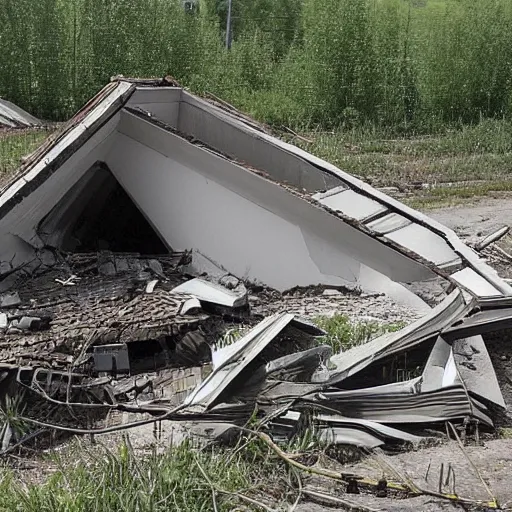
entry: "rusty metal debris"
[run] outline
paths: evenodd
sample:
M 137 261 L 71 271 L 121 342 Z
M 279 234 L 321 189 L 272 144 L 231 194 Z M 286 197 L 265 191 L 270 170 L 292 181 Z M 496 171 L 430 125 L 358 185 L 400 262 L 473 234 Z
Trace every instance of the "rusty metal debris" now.
M 512 325 L 512 288 L 452 231 L 312 155 L 272 137 L 267 129 L 220 103 L 202 100 L 169 81 L 117 79 L 100 92 L 64 127 L 29 158 L 0 195 L 0 396 L 4 410 L 13 396 L 19 400 L 17 418 L 32 426 L 27 434 L 18 434 L 5 418 L 2 437 L 3 452 L 48 432 L 102 433 L 165 420 L 201 424 L 213 436 L 244 423 L 256 415 L 276 441 L 289 439 L 310 428 L 322 442 L 371 448 L 422 443 L 428 437 L 423 426 L 455 422 L 464 429 L 492 428 L 495 410 L 506 407 L 482 335 Z M 265 317 L 253 310 L 250 298 L 255 289 L 276 295 L 288 289 L 321 286 L 337 294 L 345 288 L 384 293 L 415 311 L 417 318 L 404 328 L 337 354 L 325 343 L 324 332 L 307 319 L 284 310 Z M 501 231 L 479 245 L 481 250 L 502 236 Z

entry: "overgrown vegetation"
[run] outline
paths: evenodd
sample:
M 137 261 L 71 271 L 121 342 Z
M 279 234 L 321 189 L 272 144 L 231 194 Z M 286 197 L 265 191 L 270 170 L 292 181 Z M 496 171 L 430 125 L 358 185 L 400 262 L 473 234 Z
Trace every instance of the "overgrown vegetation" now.
M 44 130 L 27 130 L 20 132 L 14 132 L 4 133 L 0 132 L 0 186 L 5 180 L 20 164 L 21 158 L 35 150 L 50 133 Z
M 406 325 L 402 322 L 387 324 L 380 323 L 376 321 L 368 321 L 354 322 L 350 320 L 348 316 L 341 314 L 336 314 L 332 316 L 320 316 L 315 319 L 315 323 L 327 333 L 321 340 L 321 342 L 331 346 L 334 354 L 340 353 L 350 348 L 364 344 L 373 339 L 385 333 L 398 331 Z
M 311 126 L 384 127 L 397 133 L 432 132 L 450 126 L 479 122 L 483 117 L 510 118 L 512 102 L 512 3 L 508 0 L 331 0 L 319 3 L 315 0 L 234 0 L 232 51 L 225 50 L 226 2 L 219 0 L 196 0 L 196 9 L 185 9 L 183 0 L 39 0 L 0 0 L 0 93 L 44 119 L 59 120 L 67 118 L 113 75 L 150 76 L 172 75 L 194 90 L 213 92 L 257 117 L 273 123 L 299 127 Z
M 260 499 L 260 494 L 272 494 L 278 502 L 286 498 L 286 490 L 278 481 L 279 474 L 286 476 L 285 470 L 280 472 L 279 462 L 268 457 L 268 450 L 255 439 L 237 449 L 198 449 L 190 440 L 169 448 L 163 453 L 157 453 L 155 449 L 149 454 L 135 453 L 128 442 L 122 442 L 115 451 L 104 448 L 87 449 L 83 446 L 66 447 L 62 455 L 52 453 L 50 463 L 55 470 L 43 482 L 23 483 L 11 472 L 3 471 L 0 482 L 0 510 L 7 512 L 115 512 L 122 511 L 153 512 L 218 510 L 223 511 L 259 509 L 250 501 Z

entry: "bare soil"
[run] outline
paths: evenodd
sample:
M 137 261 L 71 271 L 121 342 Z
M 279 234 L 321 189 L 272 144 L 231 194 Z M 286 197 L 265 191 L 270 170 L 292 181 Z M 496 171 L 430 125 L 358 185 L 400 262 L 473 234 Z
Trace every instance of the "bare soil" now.
M 457 206 L 435 209 L 437 210 L 426 210 L 425 213 L 434 219 L 448 227 L 454 229 L 461 238 L 466 238 L 488 234 L 505 225 L 512 225 L 512 196 L 505 196 L 498 198 L 486 198 L 476 201 L 467 201 L 463 204 Z

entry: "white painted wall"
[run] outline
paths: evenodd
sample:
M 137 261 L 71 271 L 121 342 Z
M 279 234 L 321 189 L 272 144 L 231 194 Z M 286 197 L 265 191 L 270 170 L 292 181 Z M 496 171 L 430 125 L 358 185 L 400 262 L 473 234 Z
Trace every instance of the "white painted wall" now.
M 130 98 L 127 106 L 134 108 L 139 108 L 152 114 L 162 121 L 177 129 L 180 110 L 180 103 L 182 96 L 182 89 L 178 88 L 146 87 L 137 89 Z
M 382 275 L 383 271 L 395 280 L 418 280 L 433 276 L 426 268 L 377 242 L 319 208 L 291 194 L 280 186 L 191 144 L 182 139 L 130 114 L 123 113 L 117 137 L 107 157 L 107 163 L 115 176 L 171 247 L 178 249 L 196 249 L 237 276 L 258 281 L 282 290 L 298 285 L 361 283 L 361 273 L 371 267 L 365 282 L 373 281 L 377 291 L 389 291 L 421 306 L 422 302 L 404 288 Z

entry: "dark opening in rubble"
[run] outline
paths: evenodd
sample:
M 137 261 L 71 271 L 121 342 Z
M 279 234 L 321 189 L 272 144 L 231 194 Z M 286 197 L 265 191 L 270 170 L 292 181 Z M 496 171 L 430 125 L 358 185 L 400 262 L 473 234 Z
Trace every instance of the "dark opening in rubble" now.
M 43 220 L 39 227 L 39 234 L 46 244 L 66 252 L 76 252 L 81 253 L 105 250 L 116 252 L 133 252 L 143 254 L 167 254 L 169 250 L 144 216 L 105 164 L 98 162 L 78 181 Z
M 410 350 L 401 352 L 373 363 L 363 370 L 343 381 L 343 389 L 358 389 L 366 387 L 372 387 L 410 380 L 420 376 L 423 372 L 427 361 L 435 343 L 435 338 L 424 342 Z

